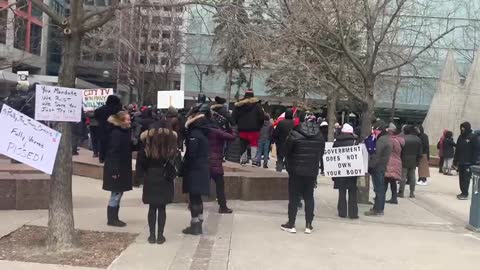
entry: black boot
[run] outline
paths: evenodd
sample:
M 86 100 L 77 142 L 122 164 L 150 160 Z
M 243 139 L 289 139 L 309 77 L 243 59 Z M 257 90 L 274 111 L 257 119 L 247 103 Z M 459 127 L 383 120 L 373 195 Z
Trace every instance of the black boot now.
M 197 235 L 201 235 L 203 233 L 202 228 L 202 224 L 199 220 L 198 222 L 192 222 L 190 226 L 191 227 L 188 227 L 182 231 L 184 234 Z
M 118 208 L 116 207 L 112 207 L 108 206 L 107 209 L 107 225 L 117 227 L 122 227 L 126 226 L 126 224 L 118 220 Z
M 229 214 L 233 213 L 233 210 L 229 208 L 225 205 L 226 206 L 220 206 L 219 211 L 220 214 Z
M 119 226 L 117 227 L 125 227 L 127 224 L 124 222 L 120 220 L 119 219 L 119 210 L 120 206 L 116 206 L 118 207 L 115 207 L 114 217 L 115 221 Z

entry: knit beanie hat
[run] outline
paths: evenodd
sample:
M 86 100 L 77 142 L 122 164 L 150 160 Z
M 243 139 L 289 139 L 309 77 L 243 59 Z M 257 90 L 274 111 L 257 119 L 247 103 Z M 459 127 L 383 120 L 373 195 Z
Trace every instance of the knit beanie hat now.
M 214 99 L 217 104 L 224 104 L 226 103 L 226 99 L 218 96 L 217 95 Z
M 341 130 L 342 133 L 346 133 L 353 134 L 353 128 L 350 124 L 346 123 L 347 124 L 344 124 Z
M 248 89 L 245 91 L 244 98 L 252 98 L 254 97 L 254 93 L 252 89 Z

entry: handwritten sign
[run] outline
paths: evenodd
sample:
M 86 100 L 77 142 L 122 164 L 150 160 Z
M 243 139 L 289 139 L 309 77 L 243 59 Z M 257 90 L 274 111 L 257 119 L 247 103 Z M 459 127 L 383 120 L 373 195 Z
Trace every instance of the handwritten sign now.
M 164 109 L 168 108 L 171 106 L 177 109 L 185 108 L 184 107 L 184 91 L 180 91 L 176 90 L 178 91 L 158 91 L 157 94 L 157 108 Z
M 108 96 L 113 94 L 113 89 L 111 88 L 101 88 L 99 89 L 84 89 L 83 92 L 83 107 L 84 111 L 92 111 L 104 105 Z
M 333 148 L 326 148 L 323 158 L 325 175 L 331 177 L 343 177 L 360 176 L 364 176 L 366 172 L 364 164 L 364 159 L 362 151 L 362 146 L 358 145 L 354 146 Z
M 25 115 L 4 104 L 0 113 L 0 123 L 2 123 L 2 127 L 0 130 L 0 153 L 25 164 L 44 172 L 48 174 L 52 174 L 56 156 L 61 136 L 60 133 Z
M 35 113 L 35 120 L 53 121 L 74 122 L 81 122 L 82 97 L 82 90 L 70 88 L 66 88 L 54 86 L 37 85 L 36 88 Z

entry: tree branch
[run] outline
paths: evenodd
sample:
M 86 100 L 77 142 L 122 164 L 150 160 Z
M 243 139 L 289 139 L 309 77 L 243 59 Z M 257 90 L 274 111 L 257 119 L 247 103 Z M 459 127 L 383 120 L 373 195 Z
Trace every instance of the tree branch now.
M 43 12 L 49 16 L 56 24 L 61 25 L 65 25 L 67 20 L 66 19 L 66 18 L 62 16 L 55 11 L 47 5 L 41 0 L 31 0 L 32 4 L 36 6 L 38 8 Z
M 459 27 L 455 26 L 446 31 L 430 42 L 427 46 L 423 47 L 420 51 L 415 54 L 409 59 L 399 64 L 388 67 L 380 70 L 374 73 L 374 77 L 376 77 L 381 74 L 389 71 L 397 69 L 411 63 L 416 60 L 419 56 L 432 47 L 436 42 L 440 40 L 448 34 L 452 32 L 454 30 Z
M 19 2 L 14 2 L 12 3 L 11 3 L 4 7 L 0 8 L 0 12 L 10 8 L 17 5 L 18 3 Z

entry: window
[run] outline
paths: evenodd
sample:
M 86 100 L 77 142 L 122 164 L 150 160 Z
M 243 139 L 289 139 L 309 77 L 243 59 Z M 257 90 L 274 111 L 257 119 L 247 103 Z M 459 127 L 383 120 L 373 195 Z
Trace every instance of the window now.
M 168 52 L 170 49 L 170 44 L 166 43 L 162 43 L 161 50 L 163 52 Z
M 102 7 L 106 6 L 106 4 L 105 0 L 96 0 L 96 6 L 101 6 Z
M 103 60 L 104 58 L 102 53 L 96 53 L 95 57 L 95 61 L 99 62 L 103 62 Z
M 108 61 L 113 62 L 114 60 L 114 54 L 112 53 L 107 53 L 105 56 L 105 60 Z
M 174 90 L 181 90 L 181 82 L 179 81 L 174 81 Z
M 160 36 L 160 30 L 152 30 L 151 34 L 152 38 L 159 38 Z
M 161 60 L 161 65 L 167 65 L 169 61 L 168 62 L 168 58 L 164 57 L 162 57 Z
M 178 7 L 174 10 L 179 13 L 183 12 L 183 7 Z
M 162 33 L 162 38 L 165 39 L 170 39 L 171 37 L 171 33 L 167 31 L 166 31 Z
M 146 51 L 147 49 L 147 43 L 142 43 L 141 46 L 141 50 Z
M 6 44 L 6 39 L 7 21 L 7 10 L 4 10 L 0 12 L 0 43 Z
M 175 25 L 179 26 L 183 24 L 183 19 L 181 18 L 175 18 L 174 23 Z
M 156 16 L 152 17 L 152 24 L 155 25 L 160 25 L 162 22 L 162 18 L 159 16 Z
M 41 51 L 41 45 L 42 31 L 42 27 L 39 26 L 34 24 L 31 24 L 30 43 L 30 51 L 31 53 L 36 55 L 40 55 Z
M 143 15 L 142 14 L 141 19 L 144 24 L 147 24 L 149 22 L 149 18 L 148 15 Z
M 162 17 L 162 24 L 165 25 L 171 25 L 172 23 L 172 18 L 170 17 Z
M 180 59 L 179 58 L 175 58 L 173 61 L 172 66 L 176 67 L 179 66 L 180 62 Z
M 154 43 L 150 44 L 150 50 L 153 51 L 158 51 L 159 49 L 159 44 L 157 43 Z
M 172 7 L 164 7 L 164 9 L 163 7 L 164 11 L 172 11 Z
M 90 52 L 86 51 L 85 50 L 82 54 L 82 59 L 85 61 L 91 61 L 92 59 L 92 54 Z
M 153 65 L 158 65 L 158 58 L 154 57 L 153 57 L 151 58 L 150 59 L 150 64 Z
M 146 63 L 146 59 L 145 56 L 140 56 L 140 64 L 145 64 Z
M 19 17 L 15 17 L 14 24 L 14 47 L 18 49 L 25 50 L 25 46 L 26 28 L 26 21 Z

